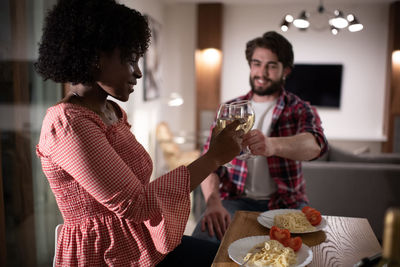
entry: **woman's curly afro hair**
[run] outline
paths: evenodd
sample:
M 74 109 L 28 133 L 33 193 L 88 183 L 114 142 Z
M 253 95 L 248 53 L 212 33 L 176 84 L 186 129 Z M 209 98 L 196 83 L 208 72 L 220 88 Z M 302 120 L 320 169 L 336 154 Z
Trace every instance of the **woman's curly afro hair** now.
M 43 76 L 45 80 L 50 79 L 56 82 L 86 83 L 94 82 L 95 67 L 98 63 L 101 52 L 110 52 L 117 48 L 121 51 L 121 61 L 131 59 L 133 52 L 142 57 L 149 45 L 151 34 L 146 17 L 142 15 L 137 11 L 117 3 L 113 0 L 59 0 L 46 16 L 42 39 L 39 45 L 39 57 L 35 65 L 36 70 Z

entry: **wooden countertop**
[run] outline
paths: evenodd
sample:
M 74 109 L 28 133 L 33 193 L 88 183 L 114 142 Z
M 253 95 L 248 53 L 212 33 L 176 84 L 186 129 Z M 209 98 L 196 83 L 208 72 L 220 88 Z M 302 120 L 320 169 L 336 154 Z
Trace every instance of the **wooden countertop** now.
M 313 233 L 301 234 L 303 242 L 311 248 L 313 252 L 313 260 L 308 266 L 316 266 L 320 267 L 329 266 L 352 266 L 362 258 L 371 256 L 381 252 L 381 247 L 367 219 L 360 218 L 329 216 L 322 216 L 327 220 L 327 225 L 324 230 Z M 239 266 L 229 258 L 228 251 L 229 245 L 236 240 L 250 236 L 265 235 L 269 235 L 269 229 L 259 224 L 257 218 L 260 212 L 237 211 L 222 241 L 212 266 L 217 267 Z M 298 236 L 293 234 L 292 236 Z

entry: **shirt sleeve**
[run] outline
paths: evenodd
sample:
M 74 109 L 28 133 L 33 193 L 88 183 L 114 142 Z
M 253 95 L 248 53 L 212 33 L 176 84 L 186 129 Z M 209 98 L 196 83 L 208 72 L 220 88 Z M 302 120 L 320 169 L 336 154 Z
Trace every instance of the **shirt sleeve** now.
M 186 168 L 182 167 L 161 177 L 150 183 L 143 183 L 125 163 L 113 148 L 107 139 L 104 129 L 92 118 L 83 116 L 69 116 L 69 114 L 62 114 L 54 117 L 47 122 L 49 126 L 44 139 L 39 142 L 40 153 L 47 154 L 51 161 L 75 179 L 82 187 L 86 191 L 100 203 L 121 218 L 138 222 L 146 222 L 162 235 L 167 231 L 177 230 L 175 225 L 169 229 L 159 230 L 178 222 L 185 227 L 190 208 L 189 174 Z M 184 233 L 181 228 L 176 234 Z M 132 156 L 135 156 L 136 151 L 132 151 Z
M 303 107 L 303 112 L 298 113 L 300 114 L 298 122 L 298 126 L 299 132 L 308 132 L 312 134 L 315 138 L 317 142 L 321 149 L 320 153 L 317 158 L 321 157 L 328 149 L 328 142 L 324 134 L 321 121 L 316 109 L 312 106 L 304 102 Z

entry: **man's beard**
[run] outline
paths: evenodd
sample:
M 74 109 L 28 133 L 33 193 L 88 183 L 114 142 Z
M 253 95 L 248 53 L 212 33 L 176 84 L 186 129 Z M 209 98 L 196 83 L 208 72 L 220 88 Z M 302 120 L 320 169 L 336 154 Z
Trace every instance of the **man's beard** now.
M 271 84 L 271 85 L 264 89 L 265 88 L 256 88 L 254 84 L 254 80 L 250 77 L 250 81 L 251 91 L 255 94 L 259 96 L 267 96 L 276 94 L 281 92 L 284 84 L 285 83 L 284 79 L 281 78 L 279 81 L 273 81 L 269 79 L 267 80 L 272 83 Z

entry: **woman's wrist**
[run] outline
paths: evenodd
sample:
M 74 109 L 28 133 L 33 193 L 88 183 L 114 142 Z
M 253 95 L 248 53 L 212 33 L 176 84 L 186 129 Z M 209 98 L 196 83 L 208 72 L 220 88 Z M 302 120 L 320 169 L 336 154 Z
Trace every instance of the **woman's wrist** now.
M 190 174 L 191 186 L 191 191 L 195 188 L 209 175 L 219 167 L 218 161 L 214 155 L 207 152 L 199 158 L 187 166 L 188 169 Z
M 208 164 L 207 164 L 210 169 L 210 172 L 212 172 L 216 170 L 219 166 L 223 165 L 223 163 L 222 163 L 218 160 L 217 156 L 216 156 L 209 151 L 207 151 L 203 156 L 205 160 Z

